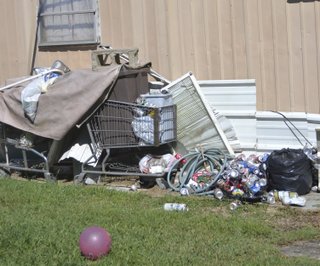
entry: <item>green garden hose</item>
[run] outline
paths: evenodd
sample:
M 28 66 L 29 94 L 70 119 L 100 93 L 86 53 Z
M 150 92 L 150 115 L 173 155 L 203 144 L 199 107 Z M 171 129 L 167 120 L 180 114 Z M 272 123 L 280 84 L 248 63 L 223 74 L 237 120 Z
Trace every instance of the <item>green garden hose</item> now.
M 202 186 L 196 186 L 191 184 L 190 186 L 192 189 L 189 193 L 203 193 L 210 190 L 214 187 L 216 183 L 221 177 L 221 175 L 225 168 L 228 160 L 228 156 L 219 149 L 209 149 L 201 151 L 196 150 L 185 155 L 174 163 L 169 170 L 167 174 L 167 182 L 170 188 L 175 191 L 180 191 L 182 188 L 187 187 L 193 176 L 200 171 L 204 169 L 209 169 L 209 180 Z M 178 176 L 179 181 L 175 182 L 177 178 L 173 178 L 173 173 L 175 172 L 176 177 Z M 179 169 L 179 165 L 183 166 Z

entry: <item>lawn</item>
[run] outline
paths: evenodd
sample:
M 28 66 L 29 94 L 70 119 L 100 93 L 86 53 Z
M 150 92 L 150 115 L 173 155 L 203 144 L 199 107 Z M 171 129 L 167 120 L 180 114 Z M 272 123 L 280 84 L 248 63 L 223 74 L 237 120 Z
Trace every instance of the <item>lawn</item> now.
M 299 240 L 320 239 L 319 220 L 320 222 L 320 212 L 307 212 L 300 209 L 262 204 L 249 204 L 243 205 L 235 211 L 229 211 L 229 200 L 219 201 L 207 196 L 184 197 L 176 195 L 153 196 L 149 193 L 137 192 L 124 192 L 108 189 L 104 186 L 90 186 L 43 183 L 10 179 L 0 179 L 0 265 L 145 265 L 319 265 L 319 261 L 303 257 L 285 257 L 279 250 L 280 246 Z M 81 232 L 86 228 L 95 225 L 103 227 L 112 235 L 112 249 L 108 255 L 96 261 L 89 261 L 80 254 L 78 242 Z M 170 212 L 162 209 L 165 202 L 186 203 L 190 210 L 186 212 Z

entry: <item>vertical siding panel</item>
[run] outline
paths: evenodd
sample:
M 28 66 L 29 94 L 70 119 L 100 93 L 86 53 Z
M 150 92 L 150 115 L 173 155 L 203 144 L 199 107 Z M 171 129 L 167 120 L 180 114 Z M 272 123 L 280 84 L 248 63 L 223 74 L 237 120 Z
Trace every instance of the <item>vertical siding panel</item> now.
M 20 42 L 19 27 L 20 29 L 19 25 L 22 25 L 23 21 L 21 19 L 18 14 L 19 10 L 17 8 L 18 5 L 17 1 L 12 1 L 12 9 L 8 13 L 9 16 L 14 16 L 12 17 L 16 18 L 10 26 L 11 27 L 10 32 L 8 32 L 6 37 L 10 39 L 9 44 L 7 47 L 9 51 L 9 60 L 13 61 L 15 70 L 19 73 L 19 77 L 21 73 L 22 74 L 20 67 L 20 61 L 21 59 L 19 55 L 21 54 L 20 51 L 24 50 L 24 46 L 20 47 L 20 50 L 16 48 Z M 9 20 L 11 19 L 7 18 L 9 22 Z M 24 74 L 26 74 L 27 70 Z M 12 14 L 13 11 L 13 15 Z
M 167 0 L 168 16 L 167 18 L 168 22 L 167 26 L 168 34 L 169 56 L 169 62 L 171 69 L 171 79 L 175 79 L 179 77 L 183 74 L 181 62 L 181 57 L 183 56 L 181 53 L 181 47 L 182 45 L 180 37 L 179 39 L 180 30 L 181 32 L 179 21 L 180 12 L 179 11 L 179 6 L 177 0 Z
M 156 30 L 157 24 L 156 26 L 155 13 L 155 0 L 151 0 L 147 1 L 143 1 L 144 7 L 143 7 L 146 20 L 145 24 L 144 22 L 145 30 L 145 41 L 147 49 L 146 50 L 146 54 L 145 61 L 150 61 L 153 63 L 157 64 L 158 58 L 157 54 L 158 48 L 158 44 Z
M 219 27 L 219 31 L 220 35 L 219 38 L 220 42 L 221 58 L 221 79 L 233 79 L 234 77 L 233 57 L 232 42 L 232 36 L 231 31 L 232 33 L 231 13 L 230 4 L 230 0 L 219 0 L 218 3 Z
M 123 48 L 122 45 L 122 24 L 123 20 L 121 14 L 121 7 L 122 9 L 121 1 L 109 1 L 110 5 L 110 17 L 111 21 L 110 22 L 112 26 L 111 27 L 112 30 L 111 43 L 107 43 L 110 45 L 114 48 L 116 49 Z
M 132 47 L 133 45 L 133 34 L 132 17 L 131 0 L 121 0 L 117 1 L 109 0 L 100 0 L 100 16 L 101 26 L 100 24 L 101 32 L 101 44 L 110 46 L 116 49 Z
M 166 0 L 158 0 L 156 1 L 155 2 L 155 18 L 157 27 L 156 28 L 157 39 L 158 45 L 157 43 L 158 51 L 157 49 L 158 59 L 158 64 L 152 62 L 153 66 L 153 68 L 159 72 L 160 74 L 169 79 L 171 78 L 171 70 L 169 62 L 169 50 L 168 45 L 167 16 L 168 18 L 167 11 L 167 7 L 165 1 Z
M 19 14 L 21 18 L 22 22 L 21 33 L 20 31 L 21 36 L 19 42 L 19 43 L 23 43 L 24 49 L 20 55 L 22 59 L 22 63 L 24 66 L 23 71 L 27 70 L 28 75 L 31 70 L 32 59 L 34 44 L 36 37 L 37 18 L 36 20 L 37 12 L 37 7 L 38 9 L 37 1 L 31 0 L 33 1 L 23 1 L 19 2 L 20 7 Z M 18 50 L 23 50 L 22 48 Z
M 3 13 L 4 19 L 4 24 L 1 25 L 1 27 L 4 31 L 5 40 L 6 40 L 5 50 L 7 65 L 5 69 L 8 73 L 8 77 L 13 78 L 12 73 L 15 73 L 20 76 L 22 74 L 18 68 L 16 52 L 17 46 L 16 48 L 13 44 L 17 44 L 16 40 L 17 36 L 16 35 L 17 20 L 16 19 L 12 20 L 11 17 L 16 17 L 15 12 L 16 11 L 15 6 L 15 1 L 10 1 L 10 5 L 6 5 L 4 11 L 5 9 L 4 15 Z M 14 12 L 13 16 L 12 12 Z
M 316 7 L 312 1 L 301 6 L 302 24 L 302 42 L 303 58 L 304 80 L 304 86 L 305 90 L 306 104 L 305 108 L 310 112 L 317 112 L 319 109 L 319 96 L 316 90 L 318 85 L 317 74 L 318 73 L 317 66 L 317 57 L 316 59 L 317 51 L 317 47 L 315 25 L 316 25 L 314 8 Z
M 5 50 L 8 55 L 7 59 L 9 60 L 10 64 L 8 65 L 10 73 L 15 72 L 18 74 L 14 76 L 29 75 L 31 66 L 31 55 L 33 50 L 33 46 L 31 43 L 31 38 L 34 39 L 36 34 L 30 32 L 35 32 L 36 24 L 36 11 L 34 6 L 35 2 L 33 1 L 30 2 L 10 1 L 10 4 L 5 13 L 5 26 L 1 26 L 5 28 L 6 33 L 3 37 L 7 43 L 6 50 Z M 34 10 L 31 10 L 33 6 Z
M 137 47 L 133 47 L 135 46 L 133 42 L 133 33 L 132 16 L 134 15 L 132 12 L 132 7 L 131 9 L 132 2 L 127 0 L 121 0 L 121 8 L 122 9 L 117 12 L 121 12 L 121 19 L 124 23 L 121 23 L 121 31 L 117 34 L 121 35 L 122 41 L 121 47 L 118 48 L 139 48 Z M 109 27 L 109 25 L 104 25 L 104 27 Z
M 277 110 L 286 111 L 290 111 L 292 106 L 290 99 L 290 83 L 289 66 L 288 45 L 288 41 L 286 11 L 286 3 L 283 1 L 273 0 L 272 5 L 273 3 L 273 21 L 275 26 L 274 30 L 275 66 L 275 75 L 277 98 Z
M 181 42 L 179 57 L 177 55 L 173 55 L 176 60 L 181 60 L 181 69 L 182 73 L 179 75 L 185 74 L 186 72 L 195 70 L 195 62 L 197 57 L 195 55 L 195 51 L 197 43 L 194 43 L 194 39 L 195 33 L 193 25 L 196 21 L 192 18 L 192 8 L 190 0 L 178 0 L 179 12 L 179 24 L 180 28 L 179 33 L 179 38 Z
M 207 52 L 206 41 L 205 31 L 204 12 L 204 5 L 203 1 L 193 0 L 191 2 L 192 17 L 191 15 L 192 21 L 192 27 L 194 48 L 194 52 L 196 60 L 194 60 L 195 64 L 194 66 L 197 79 L 205 79 L 208 75 L 208 68 L 206 50 Z
M 69 67 L 73 69 L 82 68 L 90 68 L 92 67 L 91 58 L 91 51 L 78 51 L 73 53 L 71 52 L 68 53 L 68 62 L 65 63 L 69 66 Z M 61 54 L 61 58 L 63 58 L 63 54 Z
M 261 52 L 261 42 L 259 30 L 260 28 L 259 14 L 258 10 L 259 10 L 258 0 L 254 0 L 252 1 L 245 1 L 245 7 L 246 19 L 245 23 L 246 31 L 247 57 L 248 78 L 256 80 L 257 96 L 257 110 L 262 110 L 262 75 Z
M 113 11 L 112 7 L 112 0 L 101 0 L 99 1 L 100 15 L 100 20 L 101 26 L 100 24 L 101 32 L 101 43 L 104 45 L 112 45 L 111 40 L 112 40 L 113 32 L 113 27 L 111 27 L 112 23 L 112 15 Z
M 10 19 L 9 21 L 10 7 L 12 7 L 12 2 L 11 0 L 9 5 L 7 1 L 0 1 L 0 9 L 2 13 L 0 17 L 0 21 L 1 25 L 0 30 L 1 35 L 0 42 L 0 52 L 1 50 L 0 64 L 1 70 L 0 74 L 1 80 L 0 84 L 3 85 L 6 79 L 9 78 L 12 73 L 10 70 L 11 70 L 12 64 L 9 64 L 10 60 L 9 59 L 8 48 L 9 50 L 9 40 L 8 42 L 9 37 L 8 34 L 12 27 L 8 27 L 11 21 Z
M 291 111 L 294 110 L 298 112 L 305 110 L 305 100 L 303 74 L 302 46 L 301 41 L 301 25 L 300 4 L 287 4 L 288 34 L 289 45 L 290 67 L 290 95 L 293 106 Z
M 35 66 L 42 67 L 50 67 L 55 60 L 60 60 L 66 64 L 72 71 L 72 69 L 87 68 L 91 68 L 91 51 L 59 51 L 55 52 L 37 52 L 37 58 Z
M 315 89 L 315 92 L 318 96 L 320 98 L 320 57 L 320 4 L 319 2 L 315 2 L 315 21 L 316 19 L 315 28 L 316 35 L 317 51 L 316 55 L 317 65 L 317 80 L 318 84 L 317 85 L 317 89 Z M 317 109 L 316 113 L 320 113 L 320 104 L 318 104 L 318 109 Z M 318 103 L 320 102 L 320 99 L 318 99 Z
M 206 40 L 207 53 L 208 65 L 208 77 L 205 79 L 221 79 L 220 59 L 219 40 L 218 14 L 217 7 L 217 0 L 205 0 L 204 5 L 205 28 Z
M 111 20 L 111 12 L 112 14 L 111 6 L 110 6 L 112 1 L 108 0 L 100 0 L 99 3 L 100 19 L 101 39 L 101 43 L 105 45 L 111 45 L 110 43 L 112 36 Z
M 277 104 L 276 91 L 275 77 L 274 62 L 273 34 L 272 8 L 272 2 L 270 0 L 266 1 L 260 1 L 259 5 L 260 32 L 262 44 L 262 62 L 261 60 L 263 70 L 262 75 L 262 108 L 266 110 L 271 109 L 276 109 Z
M 232 36 L 233 44 L 234 66 L 234 79 L 240 79 L 247 78 L 247 73 L 246 50 L 245 34 L 244 19 L 244 4 L 243 0 L 232 0 L 231 10 L 232 18 Z
M 144 61 L 148 60 L 147 56 L 148 50 L 145 40 L 146 40 L 146 35 L 145 28 L 144 24 L 146 20 L 143 5 L 143 0 L 132 0 L 131 3 L 132 12 L 133 38 L 133 45 L 138 48 L 139 48 L 139 55 L 140 61 L 144 62 Z

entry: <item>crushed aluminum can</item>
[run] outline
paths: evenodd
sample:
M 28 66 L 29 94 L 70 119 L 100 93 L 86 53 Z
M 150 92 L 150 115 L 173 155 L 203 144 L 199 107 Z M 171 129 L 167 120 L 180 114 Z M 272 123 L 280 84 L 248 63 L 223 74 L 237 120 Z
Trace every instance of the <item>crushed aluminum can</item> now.
M 237 178 L 239 176 L 239 172 L 237 170 L 233 169 L 232 168 L 228 174 L 231 178 Z
M 234 211 L 242 204 L 238 201 L 237 201 L 230 203 L 230 206 L 229 207 L 231 211 Z
M 276 203 L 275 197 L 272 195 L 268 195 L 266 201 L 267 203 L 272 205 Z
M 259 182 L 254 182 L 254 184 L 249 188 L 251 192 L 255 194 L 259 192 L 261 189 Z
M 236 188 L 232 191 L 232 195 L 235 196 L 243 196 L 244 195 L 244 191 L 242 189 Z
M 189 190 L 186 188 L 181 188 L 180 191 L 180 195 L 184 196 L 188 196 L 189 194 Z

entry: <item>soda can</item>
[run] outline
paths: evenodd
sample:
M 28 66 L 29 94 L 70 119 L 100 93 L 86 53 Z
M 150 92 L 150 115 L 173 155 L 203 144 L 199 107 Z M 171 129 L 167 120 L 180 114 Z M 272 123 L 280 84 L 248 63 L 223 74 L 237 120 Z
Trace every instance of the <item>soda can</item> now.
M 230 169 L 230 170 L 229 174 L 228 174 L 230 178 L 237 178 L 239 176 L 239 172 L 238 171 L 234 169 Z
M 240 205 L 240 202 L 239 201 L 235 201 L 229 204 L 231 205 L 229 206 L 231 211 L 235 211 Z
M 250 163 L 248 163 L 247 168 L 248 168 L 248 172 L 251 174 L 253 174 L 257 175 L 260 171 L 259 167 L 258 166 L 258 165 Z
M 237 169 L 237 171 L 240 173 L 238 174 L 244 175 L 246 173 L 246 169 L 243 164 L 238 164 Z
M 265 163 L 267 160 L 269 156 L 269 154 L 267 153 L 265 153 L 258 156 L 258 161 L 261 163 Z
M 259 184 L 259 182 L 254 182 L 254 184 L 249 188 L 252 193 L 255 194 L 259 192 L 261 188 Z
M 188 196 L 189 194 L 189 190 L 186 188 L 181 188 L 180 191 L 180 195 L 184 196 Z
M 224 195 L 222 190 L 219 188 L 215 188 L 213 193 L 214 193 L 215 198 L 219 200 L 221 200 L 222 199 Z
M 275 204 L 276 200 L 274 196 L 272 195 L 268 195 L 266 201 L 268 204 Z
M 245 161 L 246 159 L 246 155 L 242 153 L 240 154 L 233 160 L 238 161 Z
M 165 203 L 164 206 L 164 210 L 169 211 L 188 211 L 188 206 L 187 208 L 186 204 L 174 203 Z
M 258 182 L 259 182 L 260 187 L 265 187 L 267 184 L 267 179 L 265 178 L 260 178 Z
M 243 196 L 244 195 L 244 191 L 243 190 L 239 188 L 235 188 L 232 192 L 232 195 L 235 196 Z
M 258 156 L 255 154 L 251 154 L 247 157 L 247 161 L 251 163 L 257 163 L 258 161 Z

